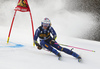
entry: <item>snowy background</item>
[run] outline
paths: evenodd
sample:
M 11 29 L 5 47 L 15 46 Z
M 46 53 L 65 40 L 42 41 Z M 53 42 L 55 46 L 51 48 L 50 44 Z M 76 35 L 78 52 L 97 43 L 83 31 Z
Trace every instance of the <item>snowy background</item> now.
M 100 22 L 99 24 L 100 20 L 100 10 L 99 12 L 100 6 L 100 1 L 98 0 L 87 0 L 89 1 L 85 0 L 28 0 L 30 8 L 31 8 L 33 18 L 34 22 L 35 29 L 39 26 L 41 21 L 42 21 L 44 17 L 48 17 L 51 21 L 52 22 L 52 26 L 56 29 L 59 35 L 64 32 L 61 30 L 67 30 L 64 33 L 64 35 L 74 37 L 86 39 L 100 41 Z M 9 27 L 11 23 L 13 15 L 14 15 L 14 8 L 16 7 L 18 0 L 0 0 L 0 25 Z M 15 27 L 19 27 L 19 28 L 23 26 L 24 24 L 24 27 L 29 27 L 26 25 L 29 25 L 30 18 L 29 13 L 24 13 L 18 12 L 14 23 Z M 59 29 L 58 31 L 58 27 L 60 27 Z M 60 29 L 61 28 L 63 29 Z
M 28 0 L 29 5 L 32 13 L 34 24 L 34 29 L 36 30 L 37 27 L 40 26 L 41 22 L 42 21 L 44 17 L 48 17 L 51 21 L 52 25 L 56 31 L 58 36 L 57 41 L 60 43 L 66 44 L 74 46 L 88 49 L 97 51 L 95 53 L 93 52 L 84 51 L 76 49 L 73 50 L 82 56 L 83 60 L 81 63 L 78 63 L 76 59 L 71 56 L 67 55 L 66 54 L 61 52 L 62 56 L 62 57 L 61 61 L 56 60 L 59 59 L 53 54 L 47 51 L 43 50 L 40 51 L 35 48 L 37 47 L 33 47 L 33 41 L 32 37 L 31 22 L 30 17 L 28 12 L 23 13 L 21 12 L 17 12 L 13 27 L 10 39 L 10 43 L 11 42 L 24 45 L 24 47 L 18 48 L 12 48 L 7 46 L 11 46 L 16 45 L 11 43 L 7 44 L 6 45 L 6 41 L 8 37 L 9 30 L 14 13 L 14 9 L 17 5 L 18 0 L 0 0 L 0 69 L 34 69 L 32 68 L 38 69 L 42 68 L 43 69 L 62 69 L 60 68 L 67 69 L 65 68 L 74 69 L 79 69 L 77 68 L 86 69 L 100 69 L 100 65 L 99 67 L 100 61 L 99 62 L 100 54 L 99 56 L 100 50 L 100 42 L 96 42 L 100 40 L 100 32 L 99 25 L 100 27 L 99 20 L 100 22 L 99 15 L 100 11 L 99 13 L 100 3 L 99 0 L 56 0 Z M 89 41 L 91 40 L 97 40 L 95 41 Z M 78 39 L 81 38 L 83 39 Z

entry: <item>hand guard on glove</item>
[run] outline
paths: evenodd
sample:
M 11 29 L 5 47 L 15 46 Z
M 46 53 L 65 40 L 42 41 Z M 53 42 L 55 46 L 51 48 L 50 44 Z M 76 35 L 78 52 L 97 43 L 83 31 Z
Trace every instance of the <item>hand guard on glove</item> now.
M 37 47 L 40 51 L 42 48 L 41 46 L 37 46 Z
M 43 49 L 42 48 L 40 44 L 36 41 L 34 39 L 34 42 L 39 50 Z
M 50 42 L 50 43 L 52 46 L 55 42 L 55 40 L 57 36 L 55 34 Z
M 36 45 L 39 50 L 41 50 L 42 49 L 41 44 L 40 46 L 37 42 Z
M 53 38 L 50 42 L 51 45 L 54 45 L 55 41 Z

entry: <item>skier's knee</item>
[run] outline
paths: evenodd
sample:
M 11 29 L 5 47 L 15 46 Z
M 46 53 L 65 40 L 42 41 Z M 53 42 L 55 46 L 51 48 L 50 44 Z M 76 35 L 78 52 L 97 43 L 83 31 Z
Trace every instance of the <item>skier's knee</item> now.
M 63 51 L 63 47 L 57 46 L 59 47 L 57 47 L 59 51 Z

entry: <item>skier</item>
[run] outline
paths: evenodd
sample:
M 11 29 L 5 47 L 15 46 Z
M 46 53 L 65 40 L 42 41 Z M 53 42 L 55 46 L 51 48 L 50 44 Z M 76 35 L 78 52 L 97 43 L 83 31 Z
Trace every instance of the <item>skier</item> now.
M 73 57 L 77 58 L 79 62 L 81 61 L 81 57 L 76 53 L 71 50 L 69 50 L 69 49 L 61 47 L 56 41 L 56 37 L 57 37 L 57 35 L 54 29 L 53 29 L 53 27 L 51 27 L 51 21 L 48 18 L 44 18 L 44 20 L 41 22 L 41 26 L 36 29 L 36 31 L 35 31 L 35 35 L 34 35 L 34 42 L 38 49 L 41 50 L 42 48 L 45 48 L 50 51 L 53 52 L 56 55 L 57 55 L 59 60 L 60 60 L 61 57 L 61 54 L 57 50 L 62 51 L 70 55 L 72 55 Z M 40 38 L 40 44 L 38 43 L 37 38 L 39 37 Z M 52 38 L 50 34 L 52 34 L 53 37 Z M 55 49 L 55 48 L 57 48 Z M 56 50 L 57 49 L 57 50 Z

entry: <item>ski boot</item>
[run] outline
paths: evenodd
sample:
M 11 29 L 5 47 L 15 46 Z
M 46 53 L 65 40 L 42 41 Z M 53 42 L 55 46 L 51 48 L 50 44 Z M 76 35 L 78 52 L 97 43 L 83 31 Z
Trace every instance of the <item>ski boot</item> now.
M 61 58 L 61 54 L 59 53 L 56 55 L 58 56 L 58 60 L 62 59 Z
M 80 61 L 81 63 L 82 58 L 79 56 L 77 58 L 79 63 Z

